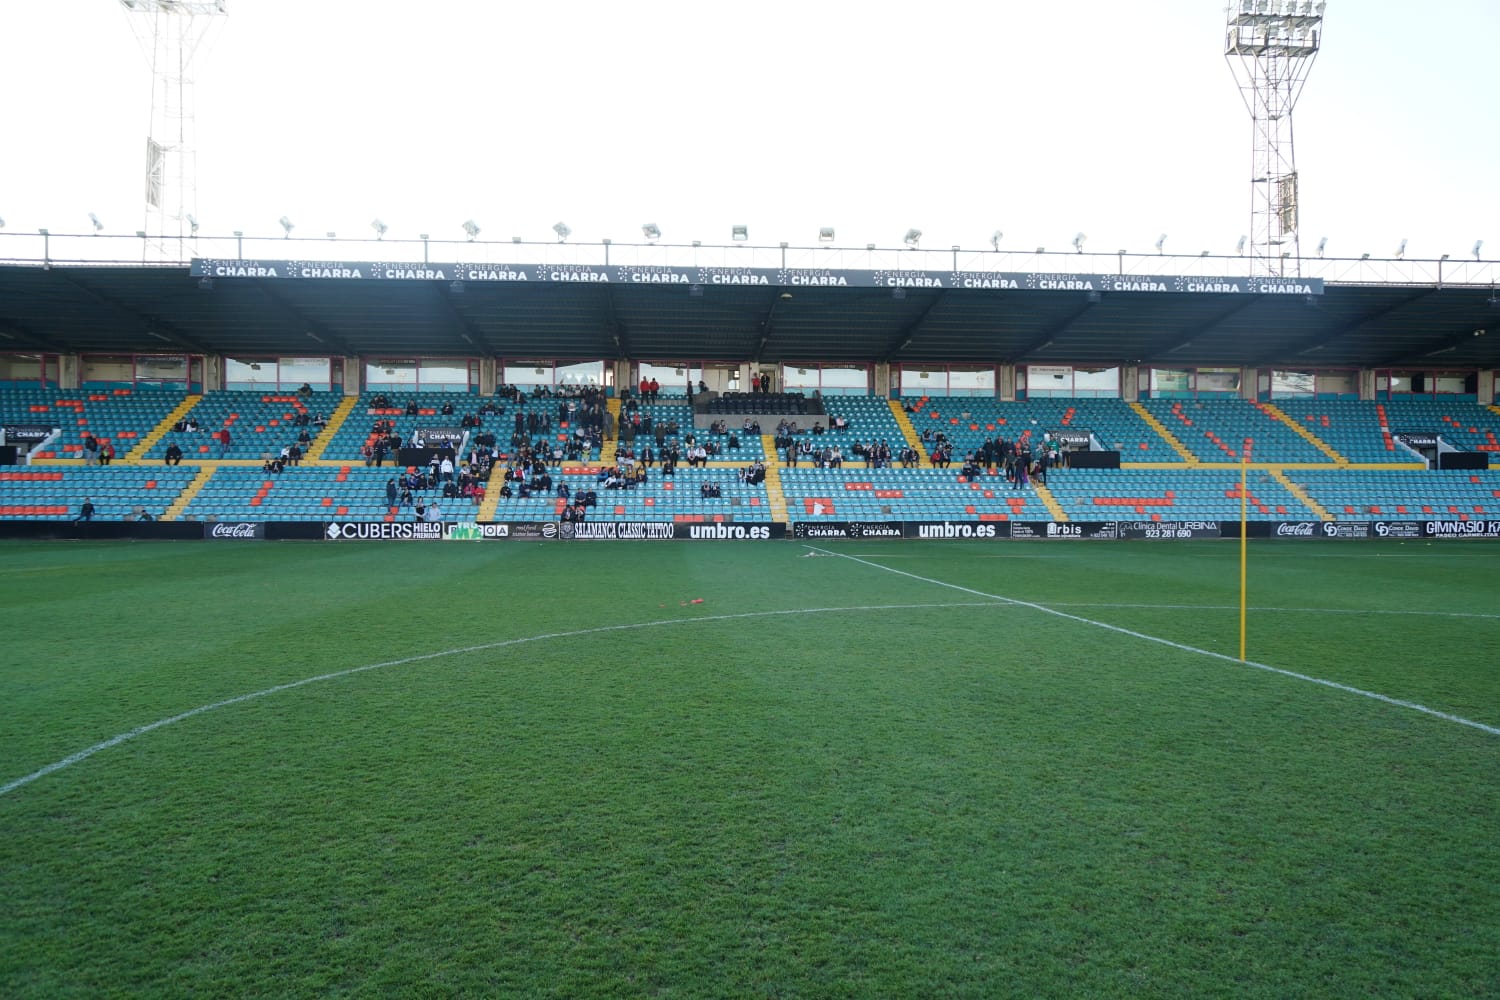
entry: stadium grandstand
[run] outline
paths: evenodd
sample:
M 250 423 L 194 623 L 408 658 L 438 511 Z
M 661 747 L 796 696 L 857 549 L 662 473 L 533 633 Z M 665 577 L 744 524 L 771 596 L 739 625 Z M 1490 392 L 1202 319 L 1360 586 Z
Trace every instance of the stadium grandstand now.
M 662 263 L 622 266 L 559 258 L 584 249 L 532 247 L 528 264 L 436 263 L 430 246 L 423 268 L 364 262 L 331 265 L 248 257 L 240 239 L 234 256 L 151 267 L 61 258 L 14 259 L 0 268 L 0 421 L 5 427 L 0 515 L 9 533 L 190 532 L 194 523 L 243 522 L 310 538 L 335 523 L 506 525 L 527 536 L 575 525 L 738 525 L 771 534 L 919 534 L 923 525 L 989 523 L 1000 537 L 1099 532 L 1128 536 L 1134 524 L 1226 526 L 1244 516 L 1258 534 L 1309 523 L 1332 535 L 1446 521 L 1439 531 L 1488 533 L 1500 519 L 1500 410 L 1495 401 L 1500 340 L 1487 334 L 1500 312 L 1482 262 L 1428 275 L 1419 261 L 1397 280 L 1364 280 L 1320 259 L 1315 277 L 1235 278 L 1235 258 L 1183 260 L 1121 257 L 1112 276 L 1085 253 L 1017 266 L 1008 256 L 980 263 L 915 251 L 890 266 L 878 252 L 837 251 L 816 274 L 785 248 L 753 251 L 775 267 L 682 266 L 672 247 L 639 247 Z M 77 522 L 85 496 L 94 516 Z

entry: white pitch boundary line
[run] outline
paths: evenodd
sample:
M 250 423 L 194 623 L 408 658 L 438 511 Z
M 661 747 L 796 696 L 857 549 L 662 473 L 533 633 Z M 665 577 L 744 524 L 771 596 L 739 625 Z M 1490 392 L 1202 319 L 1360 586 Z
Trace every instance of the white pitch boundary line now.
M 1453 612 L 1403 609 L 1349 609 L 1269 607 L 1252 605 L 1247 610 L 1254 612 L 1301 614 L 1427 616 L 1467 619 L 1500 620 L 1500 614 Z M 1165 610 L 1225 611 L 1239 611 L 1239 606 L 1171 604 L 1071 602 L 1054 602 L 1047 606 L 1054 608 L 1087 608 Z
M 79 763 L 99 753 L 158 729 L 213 711 L 313 684 L 389 667 L 555 639 L 573 638 L 604 633 L 677 625 L 776 616 L 806 615 L 829 613 L 978 607 L 996 607 L 992 601 L 792 609 L 712 615 L 595 627 L 562 632 L 546 633 L 445 650 L 355 667 L 305 678 L 200 706 L 173 716 L 142 725 L 79 751 L 29 774 L 0 786 L 1 797 L 41 778 Z
M 1500 728 L 1415 703 L 1333 681 L 1223 654 L 1057 610 L 1052 607 L 989 593 L 886 566 L 857 557 L 807 545 L 811 549 L 925 583 L 948 588 L 1011 605 L 1029 608 L 1050 615 L 1176 649 L 1318 685 L 1414 711 L 1478 730 L 1494 736 L 1500 736 Z

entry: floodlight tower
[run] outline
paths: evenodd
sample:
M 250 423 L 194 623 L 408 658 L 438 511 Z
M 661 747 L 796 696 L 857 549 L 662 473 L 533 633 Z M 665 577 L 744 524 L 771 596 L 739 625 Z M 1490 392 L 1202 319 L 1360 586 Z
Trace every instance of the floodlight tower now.
M 147 252 L 162 260 L 186 260 L 196 238 L 196 139 L 192 58 L 213 24 L 227 13 L 226 0 L 119 0 L 151 66 L 153 78 L 151 118 L 146 145 L 145 193 Z
M 1300 272 L 1298 181 L 1294 150 L 1292 113 L 1320 47 L 1325 3 L 1319 0 L 1229 0 L 1225 54 L 1253 120 L 1252 200 L 1249 255 L 1253 274 L 1279 276 L 1286 274 L 1289 258 Z

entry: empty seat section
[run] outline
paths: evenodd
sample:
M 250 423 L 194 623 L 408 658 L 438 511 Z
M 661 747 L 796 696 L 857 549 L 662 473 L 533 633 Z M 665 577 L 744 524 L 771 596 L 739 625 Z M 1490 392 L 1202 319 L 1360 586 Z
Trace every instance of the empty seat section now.
M 1143 520 L 1238 520 L 1242 509 L 1238 474 L 1229 470 L 1185 469 L 1125 469 L 1115 470 L 1065 469 L 1049 476 L 1048 488 L 1070 520 L 1080 521 Z M 1269 473 L 1252 470 L 1247 479 L 1245 498 L 1246 513 L 1249 520 L 1303 519 L 1313 516 L 1310 510 Z
M 119 521 L 134 516 L 139 508 L 158 520 L 197 474 L 195 469 L 160 466 L 113 464 L 108 467 L 40 464 L 26 467 L 8 467 L 0 471 L 0 520 L 73 520 L 86 496 L 95 506 L 95 520 Z
M 1383 520 L 1418 520 L 1428 518 L 1465 520 L 1500 518 L 1500 468 L 1476 472 L 1465 471 L 1409 470 L 1375 471 L 1342 469 L 1338 470 L 1297 470 L 1287 475 L 1338 520 L 1372 521 Z
M 296 442 L 303 427 L 298 424 L 299 416 L 306 415 L 308 433 L 315 440 L 320 429 L 313 423 L 316 417 L 329 418 L 342 398 L 338 393 L 324 391 L 302 396 L 293 392 L 236 390 L 205 394 L 186 416 L 197 423 L 197 431 L 169 431 L 148 451 L 148 458 L 158 460 L 164 457 L 168 447 L 174 443 L 183 451 L 183 460 L 260 460 Z M 228 431 L 231 444 L 226 452 L 213 435 Z
M 1248 461 L 1312 463 L 1331 463 L 1331 458 L 1285 423 L 1266 412 L 1256 402 L 1237 398 L 1221 399 L 1200 398 L 1196 399 L 1144 399 L 1141 404 L 1200 461 L 1212 463 L 1234 463 L 1240 461 L 1240 453 L 1247 439 L 1250 443 Z
M 181 391 L 158 389 L 60 390 L 11 385 L 0 389 L 0 422 L 8 424 L 41 424 L 60 428 L 61 434 L 36 457 L 40 459 L 82 459 L 84 435 L 89 434 L 112 443 L 117 459 L 122 458 L 185 399 Z
M 790 520 L 921 520 L 944 519 L 979 520 L 1048 520 L 1051 516 L 1042 500 L 1030 489 L 1014 490 L 1002 476 L 986 477 L 969 483 L 953 469 L 797 469 L 783 469 L 780 474 Z

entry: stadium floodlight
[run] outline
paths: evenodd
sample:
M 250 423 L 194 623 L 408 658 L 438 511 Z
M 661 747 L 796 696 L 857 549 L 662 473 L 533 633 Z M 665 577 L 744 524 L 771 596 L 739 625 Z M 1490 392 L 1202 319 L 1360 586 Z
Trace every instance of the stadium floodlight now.
M 1080 231 L 1073 237 L 1072 245 L 1077 253 L 1081 254 L 1083 251 L 1083 246 L 1087 239 L 1086 234 Z
M 999 245 L 1003 238 L 1003 232 L 997 229 L 993 232 L 989 242 L 992 247 L 997 253 L 999 249 Z
M 915 228 L 910 228 L 904 236 L 904 243 L 908 248 L 917 249 L 922 235 L 922 231 Z
M 874 251 L 876 248 L 876 244 L 872 243 L 868 243 L 866 247 L 868 251 Z
M 474 220 L 470 219 L 462 223 L 462 228 L 468 237 L 468 241 L 472 242 L 482 230 Z
M 1369 260 L 1371 255 L 1367 252 L 1362 254 L 1360 259 L 1363 261 Z
M 145 239 L 147 235 L 144 230 L 138 230 L 134 233 L 138 238 Z
M 566 242 L 572 231 L 564 222 L 559 221 L 552 227 L 555 234 L 557 235 L 559 243 Z
M 294 227 L 294 224 L 290 221 L 288 217 L 284 215 L 279 219 L 279 223 L 284 231 L 284 238 L 289 238 L 290 233 Z
M 371 226 L 377 234 L 377 240 L 382 239 L 388 230 L 388 227 L 381 219 L 377 218 L 372 221 Z
M 1 218 L 0 216 L 0 228 L 4 228 L 5 226 L 5 221 L 2 216 Z
M 1161 234 L 1156 242 L 1155 247 L 1156 251 L 1160 255 L 1164 254 L 1164 245 L 1167 238 L 1167 234 Z
M 1316 256 L 1322 259 L 1325 255 L 1328 239 L 1325 235 L 1320 240 L 1316 248 Z
M 189 225 L 191 234 L 196 235 L 199 229 L 199 224 L 194 215 L 189 213 L 185 218 Z
M 1471 251 L 1476 261 L 1480 260 L 1481 251 L 1484 244 L 1483 238 L 1476 241 Z
M 832 242 L 835 238 L 835 231 L 834 227 L 820 227 L 818 234 L 818 238 L 820 242 Z
M 1402 238 L 1398 247 L 1395 256 L 1398 260 L 1404 259 L 1408 243 L 1407 238 Z
M 326 237 L 331 240 L 337 239 L 336 232 L 331 231 L 326 232 Z
M 1236 246 L 1237 254 L 1243 256 L 1244 254 L 1247 242 L 1247 237 L 1243 234 L 1239 239 Z
M 102 230 L 103 226 L 95 213 L 89 211 L 88 216 L 96 234 Z
M 661 237 L 661 231 L 659 227 L 656 223 L 647 223 L 642 225 L 642 232 L 647 241 L 653 243 L 657 242 Z
M 731 232 L 732 240 L 736 242 L 743 242 L 748 240 L 748 226 L 742 225 L 733 225 Z

